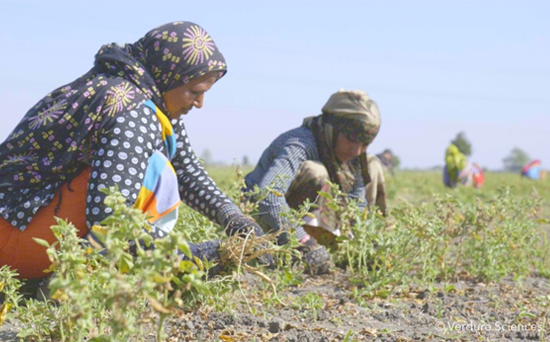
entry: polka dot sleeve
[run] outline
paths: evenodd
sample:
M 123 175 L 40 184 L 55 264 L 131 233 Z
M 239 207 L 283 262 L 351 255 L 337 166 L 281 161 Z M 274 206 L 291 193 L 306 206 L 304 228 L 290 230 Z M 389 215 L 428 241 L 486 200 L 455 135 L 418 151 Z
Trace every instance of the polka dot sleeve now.
M 106 196 L 100 189 L 117 185 L 121 193 L 127 198 L 129 205 L 133 205 L 137 199 L 145 174 L 149 157 L 162 143 L 159 122 L 152 110 L 143 105 L 134 110 L 120 114 L 113 120 L 113 124 L 101 134 L 91 165 L 91 171 L 88 189 L 86 215 L 88 226 L 99 223 L 111 213 L 111 209 L 105 206 L 104 201 Z
M 177 150 L 176 154 L 172 160 L 179 182 L 179 189 L 181 200 L 194 209 L 206 216 L 211 220 L 225 227 L 232 216 L 241 214 L 240 209 L 228 198 L 221 191 L 210 177 L 197 158 L 191 146 L 182 120 L 172 121 L 177 138 Z

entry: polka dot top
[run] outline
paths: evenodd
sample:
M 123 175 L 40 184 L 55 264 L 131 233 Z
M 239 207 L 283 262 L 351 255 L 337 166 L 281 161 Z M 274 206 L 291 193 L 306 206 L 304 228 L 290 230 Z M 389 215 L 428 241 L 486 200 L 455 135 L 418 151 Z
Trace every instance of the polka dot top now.
M 161 126 L 153 110 L 142 104 L 131 110 L 120 112 L 105 125 L 97 139 L 89 139 L 94 142 L 90 149 L 90 159 L 91 171 L 87 194 L 86 220 L 89 227 L 100 222 L 111 213 L 111 209 L 104 205 L 105 195 L 100 189 L 117 185 L 121 193 L 128 199 L 128 204 L 133 205 L 138 197 L 143 181 L 149 158 L 157 149 L 165 154 L 161 133 Z M 190 144 L 183 121 L 180 119 L 171 121 L 177 141 L 177 150 L 172 162 L 177 175 L 181 200 L 213 221 L 225 225 L 228 217 L 240 211 L 236 205 L 220 191 L 199 162 Z M 15 227 L 24 230 L 38 209 L 49 204 L 60 186 L 64 182 L 54 181 L 44 185 L 43 181 L 40 186 L 17 189 L 13 187 L 0 187 L 0 214 Z M 88 164 L 79 159 L 71 162 L 80 170 Z

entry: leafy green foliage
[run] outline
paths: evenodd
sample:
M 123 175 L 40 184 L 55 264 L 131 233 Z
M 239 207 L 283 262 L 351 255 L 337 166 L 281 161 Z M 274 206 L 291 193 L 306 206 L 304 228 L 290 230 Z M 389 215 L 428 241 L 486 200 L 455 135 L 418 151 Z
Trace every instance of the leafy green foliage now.
M 387 188 L 398 188 L 389 196 L 393 205 L 390 216 L 387 220 L 375 213 L 370 213 L 364 220 L 355 209 L 345 208 L 341 209 L 356 211 L 355 225 L 351 226 L 355 238 L 343 240 L 337 253 L 338 263 L 347 265 L 353 280 L 362 290 L 357 292 L 356 296 L 388 296 L 397 286 L 413 282 L 427 283 L 444 280 L 454 280 L 458 278 L 472 278 L 483 281 L 498 281 L 507 275 L 524 276 L 535 270 L 548 275 L 549 246 L 547 240 L 548 229 L 547 218 L 550 213 L 550 205 L 543 198 L 550 198 L 550 183 L 540 182 L 535 190 L 533 184 L 511 174 L 489 174 L 484 189 L 462 188 L 453 193 L 443 187 L 438 174 L 423 172 L 402 172 L 396 177 L 390 178 Z
M 466 136 L 464 132 L 459 132 L 455 138 L 455 139 L 450 142 L 458 147 L 457 148 L 465 155 L 469 157 L 472 153 L 472 149 L 470 141 L 466 138 Z
M 529 155 L 524 151 L 518 148 L 513 148 L 508 156 L 503 159 L 504 169 L 509 172 L 520 173 L 524 165 L 528 163 L 530 159 Z
M 294 303 L 294 307 L 299 310 L 303 310 L 309 317 L 310 314 L 314 321 L 316 321 L 318 317 L 319 312 L 325 307 L 325 303 L 322 297 L 318 294 L 309 292 L 302 296 L 295 297 Z
M 399 169 L 400 165 L 401 165 L 401 161 L 400 157 L 394 154 L 392 156 L 392 160 L 393 170 L 395 170 Z
M 165 337 L 163 330 L 167 318 L 182 309 L 190 310 L 199 306 L 204 310 L 232 312 L 242 301 L 249 303 L 249 296 L 256 295 L 263 306 L 280 308 L 286 300 L 315 320 L 325 304 L 322 297 L 313 293 L 296 298 L 279 298 L 276 292 L 288 287 L 299 287 L 305 279 L 295 248 L 298 244 L 295 238 L 277 254 L 277 269 L 264 271 L 268 280 L 259 285 L 262 290 L 249 293 L 242 281 L 242 268 L 231 268 L 226 275 L 204 279 L 210 265 L 179 260 L 173 250 L 187 250 L 186 240 L 195 242 L 224 237 L 223 229 L 189 208 L 181 207 L 179 224 L 168 238 L 153 241 L 144 230 L 144 214 L 125 206 L 122 195 L 111 193 L 107 201 L 115 214 L 96 228 L 97 240 L 108 249 L 102 253 L 77 237 L 73 226 L 61 220 L 52 229 L 59 240 L 51 246 L 44 241 L 36 241 L 46 247 L 53 263 L 50 283 L 51 301 L 22 300 L 19 290 L 22 284 L 7 267 L 0 268 L 0 293 L 5 298 L 0 307 L 0 322 L 16 318 L 25 324 L 19 336 L 27 340 L 97 341 L 143 340 L 146 334 L 155 330 L 159 341 Z M 388 218 L 362 211 L 354 201 L 341 205 L 346 196 L 335 186 L 322 195 L 330 207 L 337 211 L 343 233 L 337 250 L 331 251 L 337 265 L 348 270 L 350 279 L 355 286 L 350 296 L 360 305 L 368 305 L 372 297 L 387 297 L 411 283 L 423 283 L 429 288 L 436 282 L 453 283 L 457 278 L 491 282 L 512 274 L 517 280 L 533 271 L 550 277 L 550 250 L 547 237 L 550 226 L 550 181 L 533 182 L 512 174 L 487 173 L 485 186 L 480 189 L 460 187 L 452 191 L 443 186 L 440 172 L 400 172 L 394 177 L 388 177 L 386 187 L 390 207 Z M 217 183 L 247 214 L 254 215 L 256 207 L 241 196 L 242 174 L 221 168 L 209 170 Z M 290 226 L 298 224 L 312 204 L 307 204 L 300 210 L 291 212 L 286 216 Z M 136 257 L 130 254 L 128 241 L 145 242 L 137 245 Z M 260 314 L 261 306 L 248 305 L 252 313 Z M 155 243 L 156 249 L 147 249 L 147 243 Z M 256 189 L 255 195 L 266 196 Z M 452 291 L 452 284 L 444 290 Z
M 167 237 L 153 241 L 143 229 L 146 225 L 144 215 L 138 210 L 126 207 L 124 196 L 111 190 L 105 202 L 113 211 L 113 215 L 104 221 L 101 227 L 95 226 L 97 240 L 106 248 L 102 250 L 85 246 L 88 242 L 79 238 L 73 225 L 59 219 L 57 225 L 51 227 L 58 241 L 51 245 L 47 241 L 37 239 L 37 243 L 47 247 L 47 254 L 52 262 L 49 286 L 51 298 L 45 301 L 27 299 L 23 306 L 13 292 L 5 292 L 8 301 L 15 309 L 13 316 L 23 322 L 25 326 L 18 335 L 22 338 L 43 340 L 47 336 L 57 337 L 60 341 L 119 341 L 131 338 L 143 339 L 143 325 L 156 331 L 158 340 L 164 339 L 163 324 L 164 319 L 175 312 L 175 308 L 183 306 L 185 297 L 190 291 L 209 292 L 202 280 L 203 273 L 191 261 L 183 260 L 174 251 L 178 248 L 189 253 L 188 247 L 181 234 L 174 232 Z M 13 285 L 13 275 L 8 275 L 3 272 L 0 281 Z M 136 257 L 129 252 L 129 240 L 136 244 Z M 145 248 L 149 243 L 155 243 L 155 249 Z M 100 247 L 97 241 L 91 241 L 92 245 Z

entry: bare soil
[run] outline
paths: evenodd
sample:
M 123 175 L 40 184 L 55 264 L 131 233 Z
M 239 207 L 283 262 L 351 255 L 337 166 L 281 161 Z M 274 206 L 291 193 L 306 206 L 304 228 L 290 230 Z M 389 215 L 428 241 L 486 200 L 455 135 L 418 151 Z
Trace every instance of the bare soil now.
M 355 286 L 348 281 L 349 276 L 345 271 L 335 268 L 332 273 L 321 276 L 305 276 L 302 285 L 287 287 L 279 296 L 284 304 L 266 304 L 266 298 L 272 298 L 274 294 L 262 292 L 258 279 L 252 276 L 246 276 L 241 283 L 242 290 L 234 293 L 236 305 L 230 312 L 217 312 L 203 308 L 180 313 L 167 324 L 168 341 L 278 341 L 301 342 L 326 341 L 535 341 L 548 341 L 547 315 L 550 306 L 549 283 L 547 278 L 534 274 L 520 281 L 507 278 L 497 283 L 488 284 L 465 280 L 459 280 L 453 283 L 435 283 L 428 287 L 411 284 L 395 289 L 390 298 L 353 298 Z M 0 341 L 17 341 L 16 334 L 21 327 L 20 323 L 12 322 L 0 327 Z M 322 300 L 315 311 L 312 306 L 295 304 L 308 293 L 317 293 Z M 148 341 L 155 341 L 153 333 Z
M 247 299 L 255 314 L 251 314 L 243 298 L 240 306 L 227 313 L 197 311 L 184 313 L 171 326 L 169 341 L 287 341 L 291 342 L 332 341 L 546 341 L 548 328 L 546 319 L 550 302 L 548 279 L 534 274 L 518 283 L 509 278 L 494 284 L 487 284 L 468 281 L 458 281 L 454 283 L 434 284 L 428 288 L 411 284 L 404 288 L 395 290 L 391 298 L 384 299 L 376 298 L 358 300 L 352 298 L 354 286 L 348 282 L 348 275 L 337 268 L 332 274 L 321 276 L 307 276 L 301 286 L 290 288 L 279 295 L 286 304 L 268 308 L 262 304 L 262 294 L 255 291 L 252 283 L 243 284 Z M 310 292 L 320 295 L 323 300 L 322 308 L 316 313 L 306 307 L 293 305 L 297 298 Z

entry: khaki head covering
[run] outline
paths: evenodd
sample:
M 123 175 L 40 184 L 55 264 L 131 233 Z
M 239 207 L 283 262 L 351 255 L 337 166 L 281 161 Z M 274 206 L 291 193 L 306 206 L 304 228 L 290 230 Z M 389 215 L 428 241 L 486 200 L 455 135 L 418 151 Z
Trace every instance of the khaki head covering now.
M 349 91 L 342 89 L 332 95 L 322 109 L 322 114 L 336 118 L 350 120 L 363 127 L 353 127 L 353 130 L 362 132 L 364 142 L 368 144 L 373 141 L 379 130 L 381 123 L 380 113 L 376 104 L 367 93 L 361 90 L 355 90 Z
M 347 193 L 351 190 L 355 181 L 355 169 L 349 162 L 341 163 L 337 160 L 334 150 L 337 132 L 350 133 L 358 140 L 368 145 L 373 141 L 379 130 L 381 121 L 377 105 L 366 92 L 360 90 L 348 91 L 341 89 L 332 95 L 322 109 L 323 114 L 318 116 L 304 119 L 303 125 L 311 129 L 316 141 L 321 161 L 328 171 L 332 181 L 338 184 L 343 191 Z M 359 156 L 361 168 L 361 176 L 365 185 L 370 182 L 366 154 Z

